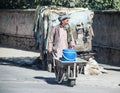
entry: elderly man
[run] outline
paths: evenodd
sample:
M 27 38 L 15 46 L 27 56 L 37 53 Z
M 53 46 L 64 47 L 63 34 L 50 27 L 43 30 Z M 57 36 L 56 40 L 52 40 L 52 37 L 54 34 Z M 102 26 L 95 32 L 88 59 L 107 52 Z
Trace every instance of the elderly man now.
M 62 56 L 62 50 L 68 48 L 70 46 L 74 46 L 74 44 L 70 42 L 73 42 L 73 38 L 70 36 L 72 35 L 68 35 L 69 33 L 70 32 L 66 30 L 69 28 L 69 23 L 68 25 L 69 19 L 70 18 L 67 14 L 63 13 L 65 14 L 61 14 L 58 18 L 58 19 L 60 22 L 60 24 L 59 24 L 53 28 L 51 32 L 50 33 L 49 39 L 48 42 L 48 50 L 50 54 L 52 52 L 54 57 L 59 58 L 63 57 Z M 68 38 L 71 38 L 71 40 L 68 41 Z

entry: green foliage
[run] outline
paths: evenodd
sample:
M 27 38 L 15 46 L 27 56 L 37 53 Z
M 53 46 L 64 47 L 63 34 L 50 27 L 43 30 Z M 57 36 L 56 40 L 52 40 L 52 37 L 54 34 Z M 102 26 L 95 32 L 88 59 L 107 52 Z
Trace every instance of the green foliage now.
M 120 0 L 0 0 L 0 9 L 19 9 L 17 8 L 21 9 L 36 8 L 38 4 L 39 5 L 41 6 L 46 5 L 54 5 L 58 6 L 71 7 L 82 7 L 91 9 L 96 10 L 120 10 Z
M 76 6 L 79 7 L 86 7 L 90 9 L 97 10 L 119 10 L 120 12 L 120 0 L 77 0 L 79 1 Z M 83 1 L 84 1 L 84 2 L 83 3 Z
M 89 3 L 88 1 L 89 5 L 88 3 L 89 7 L 92 9 L 103 10 L 111 10 L 112 9 L 113 11 L 114 7 L 114 4 L 113 4 L 115 0 L 96 0 L 92 1 L 94 0 L 89 0 Z
M 97 10 L 120 10 L 120 0 L 78 0 L 79 2 L 75 5 L 78 7 L 86 7 L 90 9 Z M 84 1 L 84 2 L 83 3 L 83 1 Z
M 37 4 L 38 4 L 38 0 L 0 0 L 0 9 L 23 9 L 32 8 L 36 8 Z
M 120 11 L 120 0 L 115 0 L 113 4 L 115 9 Z

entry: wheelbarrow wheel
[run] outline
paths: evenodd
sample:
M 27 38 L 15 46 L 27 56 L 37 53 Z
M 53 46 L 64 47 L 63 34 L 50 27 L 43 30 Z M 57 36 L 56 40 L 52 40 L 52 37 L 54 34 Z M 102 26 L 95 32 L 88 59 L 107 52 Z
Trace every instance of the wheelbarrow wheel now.
M 75 84 L 76 86 L 76 79 L 68 79 L 68 86 L 73 87 Z

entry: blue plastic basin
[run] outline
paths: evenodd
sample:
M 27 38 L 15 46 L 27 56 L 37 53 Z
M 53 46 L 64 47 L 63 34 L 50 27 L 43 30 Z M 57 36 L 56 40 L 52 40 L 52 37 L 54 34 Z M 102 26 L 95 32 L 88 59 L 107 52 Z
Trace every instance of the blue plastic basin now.
M 63 49 L 62 53 L 63 53 L 62 57 L 62 61 L 75 61 L 76 59 L 76 50 L 72 49 Z

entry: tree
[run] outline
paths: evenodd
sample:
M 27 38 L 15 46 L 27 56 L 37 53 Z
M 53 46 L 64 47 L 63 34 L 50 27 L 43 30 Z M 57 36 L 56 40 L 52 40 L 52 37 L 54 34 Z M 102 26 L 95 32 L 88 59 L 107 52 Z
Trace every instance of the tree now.
M 38 1 L 40 0 L 0 0 L 0 9 L 23 9 L 32 8 L 36 8 L 36 6 L 40 3 Z
M 120 10 L 120 0 L 0 0 L 0 9 L 15 9 L 17 8 L 21 9 L 36 8 L 38 4 L 39 5 L 41 6 L 48 5 L 54 5 L 58 6 L 71 7 L 82 7 L 86 8 L 86 7 L 90 9 L 97 10 Z

